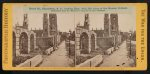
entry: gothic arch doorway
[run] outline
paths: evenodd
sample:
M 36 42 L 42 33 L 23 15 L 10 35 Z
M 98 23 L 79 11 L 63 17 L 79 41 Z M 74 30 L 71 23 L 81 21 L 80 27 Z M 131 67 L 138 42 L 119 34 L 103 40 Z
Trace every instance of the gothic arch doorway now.
M 23 32 L 22 32 L 19 39 L 19 45 L 20 53 L 23 54 L 27 54 L 28 52 L 28 37 L 27 33 Z
M 91 36 L 91 51 L 94 51 L 95 49 L 95 37 L 93 33 Z
M 34 49 L 34 35 L 32 33 L 30 36 L 30 50 L 33 51 Z
M 83 32 L 80 37 L 80 46 L 81 54 L 84 53 L 82 54 L 87 54 L 89 49 L 89 38 L 87 33 Z

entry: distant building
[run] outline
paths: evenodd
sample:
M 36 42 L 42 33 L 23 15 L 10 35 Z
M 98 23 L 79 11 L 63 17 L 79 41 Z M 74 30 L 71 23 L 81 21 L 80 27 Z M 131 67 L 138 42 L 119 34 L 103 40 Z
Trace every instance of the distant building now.
M 45 13 L 43 15 L 43 30 L 36 30 L 38 29 L 32 30 L 36 33 L 37 39 L 37 43 L 36 43 L 39 48 L 44 49 L 51 47 L 54 47 L 55 50 L 56 48 L 57 47 L 59 42 L 60 42 L 60 37 L 59 33 L 57 29 L 57 15 L 55 14 L 51 14 L 53 13 L 49 14 Z
M 97 35 L 97 42 L 98 44 L 97 45 L 101 48 L 106 49 L 112 46 L 116 45 L 117 46 L 120 42 L 121 44 L 121 37 L 119 29 L 118 20 L 118 14 L 114 13 L 110 13 L 112 14 L 104 14 L 104 30 L 100 29 L 102 30 L 93 30 Z
M 98 40 L 98 45 L 101 49 L 102 48 L 106 49 L 113 46 L 119 46 L 117 45 L 121 43 L 121 37 L 119 29 L 118 20 L 118 14 L 114 13 L 110 13 L 112 14 L 104 14 L 104 30 L 102 31 L 101 29 L 101 33 L 97 33 L 97 35 L 101 34 L 102 35 L 100 39 L 99 36 L 97 40 Z M 102 37 L 103 35 L 103 39 Z
M 112 37 L 114 35 L 119 35 L 119 31 L 118 18 L 118 14 L 112 13 L 113 14 L 108 15 L 110 14 L 104 14 L 104 30 L 100 29 L 102 30 L 94 30 L 97 34 L 98 37 Z M 100 34 L 100 35 L 99 36 L 99 34 Z

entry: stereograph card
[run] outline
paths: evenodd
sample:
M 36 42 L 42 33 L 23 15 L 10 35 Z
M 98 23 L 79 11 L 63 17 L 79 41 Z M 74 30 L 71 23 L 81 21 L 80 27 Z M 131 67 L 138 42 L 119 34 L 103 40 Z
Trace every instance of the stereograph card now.
M 2 23 L 3 21 L 2 28 L 2 64 L 3 70 L 89 70 L 101 71 L 104 70 L 147 70 L 147 3 L 116 3 L 118 4 L 112 3 L 40 3 L 42 4 L 36 3 L 4 3 L 3 6 Z

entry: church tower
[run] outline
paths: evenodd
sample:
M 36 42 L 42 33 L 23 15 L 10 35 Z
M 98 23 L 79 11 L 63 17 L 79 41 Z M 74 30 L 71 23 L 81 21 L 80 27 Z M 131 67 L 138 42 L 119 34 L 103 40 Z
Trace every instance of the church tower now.
M 47 34 L 49 34 L 48 21 L 48 15 L 49 14 L 45 13 L 43 15 L 43 37 L 48 37 L 49 35 Z
M 110 35 L 110 27 L 109 18 L 109 14 L 104 14 L 104 35 L 105 37 L 109 37 Z
M 118 34 L 119 30 L 118 19 L 118 14 L 110 14 L 110 18 L 111 28 L 111 34 L 113 35 Z
M 26 14 L 24 14 L 23 27 L 24 29 L 28 29 L 28 15 Z
M 58 33 L 57 28 L 57 15 L 55 14 L 50 13 L 49 16 L 49 22 L 50 24 L 49 25 L 50 35 L 53 36 L 53 39 L 54 51 L 58 45 L 57 42 L 57 37 Z
M 85 15 L 84 28 L 88 30 L 89 30 L 89 14 L 85 14 Z
M 49 24 L 50 31 L 50 35 L 55 35 L 57 32 L 57 15 L 55 14 L 49 14 L 49 20 L 50 26 Z

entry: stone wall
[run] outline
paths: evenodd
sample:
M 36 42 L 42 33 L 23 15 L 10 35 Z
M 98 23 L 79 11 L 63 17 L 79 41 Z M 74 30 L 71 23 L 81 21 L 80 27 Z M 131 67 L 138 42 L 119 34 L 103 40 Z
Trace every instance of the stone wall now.
M 19 65 L 16 66 L 18 67 L 35 67 L 40 64 L 43 60 L 42 55 L 36 55 L 36 56 L 32 58 L 27 60 Z
M 39 48 L 43 50 L 44 50 L 52 46 L 53 46 L 53 37 L 39 37 L 41 38 L 37 38 L 36 41 L 37 48 Z
M 99 65 L 99 64 L 103 62 L 103 58 L 102 55 L 98 55 L 94 57 L 90 59 L 89 59 L 86 61 L 78 65 L 75 66 L 77 67 L 95 67 Z
M 98 37 L 97 40 L 97 44 L 98 48 L 107 49 L 111 47 L 112 47 L 113 39 L 112 37 L 106 37 L 108 38 L 104 37 Z

